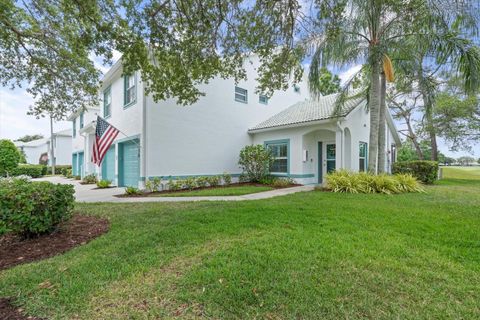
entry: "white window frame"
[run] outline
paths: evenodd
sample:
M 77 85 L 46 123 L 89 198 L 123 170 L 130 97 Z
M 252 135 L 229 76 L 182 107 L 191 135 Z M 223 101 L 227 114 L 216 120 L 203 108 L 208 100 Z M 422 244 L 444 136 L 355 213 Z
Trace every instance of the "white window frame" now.
M 268 102 L 269 98 L 265 95 L 260 94 L 259 97 L 259 103 L 263 104 L 268 105 Z
M 126 108 L 132 105 L 136 102 L 136 93 L 137 95 L 136 88 L 136 79 L 135 74 L 130 74 L 132 75 L 125 75 L 124 78 L 124 108 Z M 131 84 L 130 82 L 131 78 L 133 80 Z M 127 101 L 127 97 L 129 98 Z
M 104 99 L 103 110 L 104 118 L 108 118 L 111 116 L 112 112 L 111 108 L 112 100 L 111 91 L 111 87 L 108 87 L 104 92 Z M 107 102 L 107 97 L 109 97 L 108 105 L 106 102 Z M 108 115 L 106 111 L 106 110 L 108 109 Z

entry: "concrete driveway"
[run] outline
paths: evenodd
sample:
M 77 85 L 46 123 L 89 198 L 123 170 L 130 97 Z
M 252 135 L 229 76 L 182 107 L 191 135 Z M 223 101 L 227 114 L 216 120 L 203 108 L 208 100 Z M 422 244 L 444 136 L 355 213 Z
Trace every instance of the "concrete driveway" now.
M 299 186 L 290 188 L 280 189 L 239 196 L 219 196 L 187 197 L 143 197 L 121 198 L 115 197 L 115 195 L 119 195 L 124 193 L 124 188 L 120 188 L 116 187 L 104 189 L 95 189 L 98 187 L 95 184 L 85 185 L 80 184 L 78 180 L 68 179 L 61 176 L 54 176 L 34 179 L 36 181 L 48 181 L 53 183 L 70 184 L 74 186 L 75 190 L 75 197 L 78 202 L 178 202 L 201 201 L 239 201 L 265 199 L 300 192 L 310 191 L 314 189 L 314 186 Z

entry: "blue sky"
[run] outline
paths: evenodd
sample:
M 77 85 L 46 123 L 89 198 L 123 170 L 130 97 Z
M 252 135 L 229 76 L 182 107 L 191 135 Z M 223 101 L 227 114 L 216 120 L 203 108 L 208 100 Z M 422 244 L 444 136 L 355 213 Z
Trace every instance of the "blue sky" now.
M 49 124 L 49 119 L 45 118 L 37 119 L 33 116 L 27 115 L 28 107 L 33 104 L 33 99 L 23 88 L 19 88 L 12 90 L 8 88 L 0 88 L 0 139 L 16 139 L 24 135 L 41 134 L 45 136 L 49 136 L 50 127 Z M 342 81 L 347 80 L 360 69 L 360 65 L 354 65 L 337 71 Z M 466 152 L 451 153 L 443 141 L 440 141 L 440 150 L 445 154 L 449 156 L 458 157 L 467 154 Z M 67 121 L 61 121 L 54 124 L 54 131 L 59 131 L 65 129 L 71 128 L 71 123 Z M 95 59 L 97 67 L 105 73 L 109 67 L 101 64 L 101 59 Z M 480 157 L 480 144 L 471 147 L 473 147 L 475 157 Z M 114 60 L 118 59 L 120 55 L 117 52 L 114 56 Z M 398 123 L 399 127 L 402 125 Z

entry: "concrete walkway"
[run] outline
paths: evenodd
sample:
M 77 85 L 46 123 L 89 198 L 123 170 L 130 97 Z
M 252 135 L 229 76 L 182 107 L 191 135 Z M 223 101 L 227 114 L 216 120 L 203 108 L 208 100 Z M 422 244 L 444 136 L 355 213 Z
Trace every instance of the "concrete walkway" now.
M 126 202 L 180 202 L 203 201 L 236 201 L 255 200 L 271 198 L 295 193 L 300 192 L 304 192 L 313 190 L 315 186 L 300 186 L 282 189 L 278 189 L 262 192 L 237 196 L 207 196 L 185 197 L 141 197 L 123 198 L 115 197 L 115 195 L 124 194 L 124 188 L 118 188 L 118 187 L 103 189 L 95 189 L 97 185 L 83 185 L 78 182 L 80 181 L 65 178 L 60 176 L 33 179 L 36 181 L 48 181 L 53 183 L 70 184 L 74 185 L 75 191 L 75 195 L 77 202 L 113 202 L 117 203 Z

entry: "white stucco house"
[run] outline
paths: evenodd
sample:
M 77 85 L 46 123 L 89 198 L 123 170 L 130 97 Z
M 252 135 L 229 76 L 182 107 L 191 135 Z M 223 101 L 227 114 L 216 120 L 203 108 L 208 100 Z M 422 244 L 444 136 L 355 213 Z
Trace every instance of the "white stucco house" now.
M 14 142 L 17 147 L 25 153 L 27 164 L 39 164 L 41 156 L 44 155 L 45 159 L 41 160 L 48 160 L 48 165 L 52 165 L 52 159 L 55 158 L 55 165 L 71 165 L 72 143 L 72 136 L 71 129 L 68 129 L 56 132 L 51 137 L 39 139 L 25 143 L 20 141 L 16 141 Z M 52 157 L 52 151 L 51 144 L 53 141 L 54 153 L 54 157 Z
M 104 76 L 100 90 L 103 105 L 80 112 L 73 113 L 69 118 L 73 125 L 72 154 L 73 173 L 77 175 L 96 174 L 103 179 L 107 179 L 119 186 L 143 186 L 146 179 L 157 177 L 178 179 L 193 176 L 217 175 L 226 172 L 237 178 L 241 172 L 237 164 L 240 149 L 247 145 L 263 144 L 271 148 L 276 157 L 271 174 L 290 177 L 303 184 L 322 183 L 325 172 L 339 168 L 359 170 L 366 168 L 368 132 L 368 113 L 361 101 L 351 101 L 340 118 L 332 117 L 334 95 L 314 100 L 310 98 L 306 82 L 291 85 L 288 90 L 275 92 L 271 99 L 256 93 L 256 58 L 248 58 L 245 64 L 248 80 L 235 84 L 233 79 L 215 78 L 199 88 L 206 94 L 191 106 L 179 106 L 174 99 L 157 102 L 145 94 L 139 74 L 123 75 L 121 62 L 117 62 Z M 95 120 L 98 114 L 121 131 L 99 168 L 91 162 L 91 153 L 95 136 Z M 387 152 L 391 153 L 399 139 L 392 121 L 389 116 L 388 136 L 389 140 Z

